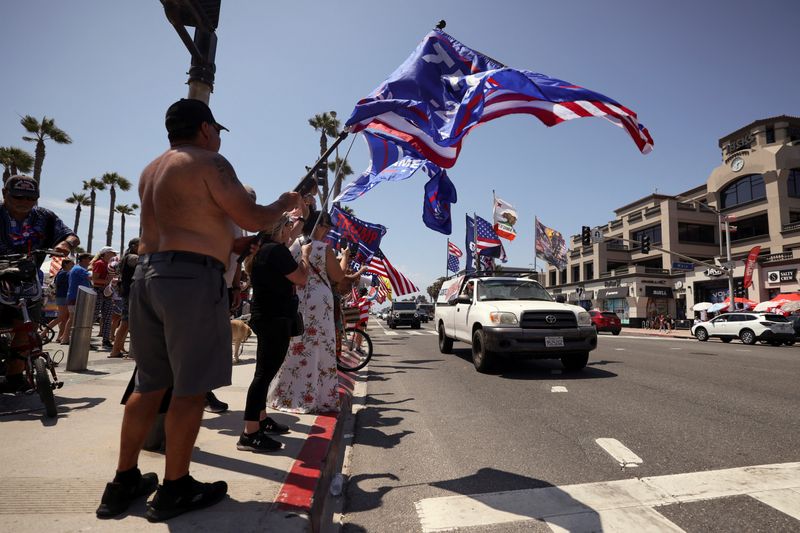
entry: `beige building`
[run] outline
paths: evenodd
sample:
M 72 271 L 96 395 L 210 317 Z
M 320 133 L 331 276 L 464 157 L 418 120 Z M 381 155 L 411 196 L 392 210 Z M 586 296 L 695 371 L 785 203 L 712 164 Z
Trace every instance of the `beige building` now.
M 613 220 L 592 230 L 601 230 L 603 241 L 582 247 L 580 235 L 572 236 L 567 268 L 559 272 L 551 266 L 544 281 L 551 292 L 586 307 L 614 311 L 628 324 L 636 326 L 648 318 L 661 313 L 680 318 L 693 318 L 692 305 L 705 301 L 715 303 L 728 297 L 728 278 L 721 272 L 693 262 L 685 256 L 715 264 L 715 258 L 726 264 L 725 220 L 730 226 L 731 253 L 735 292 L 757 302 L 766 300 L 781 292 L 795 292 L 800 290 L 796 271 L 800 265 L 800 117 L 779 116 L 754 122 L 720 139 L 721 161 L 704 184 L 674 196 L 653 194 L 616 209 Z M 751 287 L 743 288 L 745 259 L 755 245 L 761 248 Z M 638 243 L 645 236 L 650 236 L 651 252 L 644 255 Z

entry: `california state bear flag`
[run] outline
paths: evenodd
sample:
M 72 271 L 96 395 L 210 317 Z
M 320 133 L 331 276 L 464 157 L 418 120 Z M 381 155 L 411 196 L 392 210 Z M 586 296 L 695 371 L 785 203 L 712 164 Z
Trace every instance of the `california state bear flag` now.
M 514 240 L 516 236 L 516 231 L 514 227 L 517 221 L 517 213 L 513 206 L 498 197 L 494 196 L 493 213 L 493 228 L 495 232 L 499 237 L 504 238 L 510 241 Z

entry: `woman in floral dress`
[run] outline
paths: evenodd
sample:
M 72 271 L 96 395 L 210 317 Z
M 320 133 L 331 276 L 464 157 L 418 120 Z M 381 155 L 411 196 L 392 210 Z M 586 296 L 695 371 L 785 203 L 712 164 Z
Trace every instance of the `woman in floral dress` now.
M 349 257 L 346 253 L 339 262 L 329 246 L 323 240 L 331 227 L 331 219 L 327 213 L 322 213 L 322 217 L 312 236 L 312 242 L 301 247 L 296 243 L 291 247 L 296 260 L 302 256 L 308 260 L 308 281 L 305 287 L 298 290 L 299 310 L 303 314 L 305 329 L 302 335 L 292 338 L 283 364 L 270 386 L 267 398 L 268 405 L 274 409 L 296 413 L 336 412 L 340 407 L 335 348 L 335 331 L 333 317 L 333 298 L 331 284 L 340 281 L 345 275 L 342 264 L 346 265 Z M 306 229 L 310 231 L 316 220 L 316 213 L 306 222 Z

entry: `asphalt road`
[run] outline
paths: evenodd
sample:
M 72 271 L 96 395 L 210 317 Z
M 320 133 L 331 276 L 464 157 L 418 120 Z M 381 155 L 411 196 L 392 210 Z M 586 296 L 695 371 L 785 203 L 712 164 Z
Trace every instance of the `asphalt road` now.
M 369 367 L 366 405 L 358 412 L 344 498 L 343 532 L 493 531 L 726 531 L 800 531 L 800 379 L 800 347 L 745 346 L 739 343 L 600 335 L 599 348 L 591 353 L 589 367 L 577 374 L 563 373 L 559 360 L 506 362 L 492 376 L 475 372 L 467 345 L 456 343 L 453 355 L 440 354 L 430 323 L 422 331 L 388 330 L 381 322 L 370 326 L 376 353 Z

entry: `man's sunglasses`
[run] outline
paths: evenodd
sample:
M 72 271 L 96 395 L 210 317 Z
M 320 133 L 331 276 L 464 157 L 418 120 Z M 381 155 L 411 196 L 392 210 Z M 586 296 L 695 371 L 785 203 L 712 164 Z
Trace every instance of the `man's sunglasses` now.
M 16 200 L 25 200 L 36 201 L 38 197 L 32 197 L 24 195 L 17 195 L 11 194 L 10 197 Z

